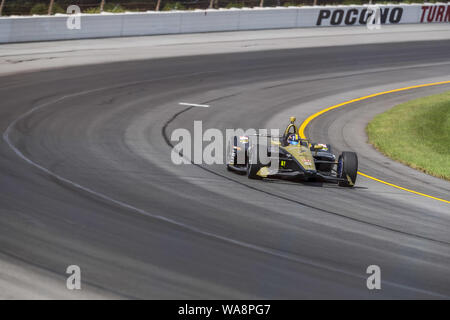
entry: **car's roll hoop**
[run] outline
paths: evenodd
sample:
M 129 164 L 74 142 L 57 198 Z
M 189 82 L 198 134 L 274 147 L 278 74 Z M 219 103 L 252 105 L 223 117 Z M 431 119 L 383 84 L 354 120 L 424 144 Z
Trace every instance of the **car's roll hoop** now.
M 296 117 L 292 116 L 290 118 L 290 122 L 286 128 L 284 133 L 284 137 L 286 137 L 291 133 L 298 134 L 298 129 L 296 125 L 295 126 Z M 293 129 L 293 132 L 290 131 Z

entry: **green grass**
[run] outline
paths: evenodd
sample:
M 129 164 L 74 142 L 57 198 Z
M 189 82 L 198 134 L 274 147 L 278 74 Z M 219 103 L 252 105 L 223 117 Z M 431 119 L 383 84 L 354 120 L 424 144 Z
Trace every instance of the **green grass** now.
M 389 157 L 426 173 L 443 179 L 450 180 L 450 91 L 442 94 L 417 99 L 396 106 L 388 111 L 377 116 L 368 124 L 367 131 L 370 142 L 380 151 Z

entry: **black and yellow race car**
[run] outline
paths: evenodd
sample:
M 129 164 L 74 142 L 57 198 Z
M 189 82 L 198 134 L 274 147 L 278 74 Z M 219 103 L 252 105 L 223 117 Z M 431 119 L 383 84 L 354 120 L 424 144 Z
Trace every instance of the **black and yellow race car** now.
M 358 166 L 358 160 L 356 152 L 343 151 L 336 161 L 336 156 L 332 153 L 330 144 L 312 143 L 299 137 L 299 132 L 295 122 L 295 117 L 291 117 L 290 122 L 281 136 L 259 135 L 244 135 L 232 137 L 227 145 L 227 170 L 245 174 L 251 179 L 276 178 L 283 178 L 300 179 L 304 181 L 319 181 L 334 182 L 343 187 L 353 187 L 356 181 Z

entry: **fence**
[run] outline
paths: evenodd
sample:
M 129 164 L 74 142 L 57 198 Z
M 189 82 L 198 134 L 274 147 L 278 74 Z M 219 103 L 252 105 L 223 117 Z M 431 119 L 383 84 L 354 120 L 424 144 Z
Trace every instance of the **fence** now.
M 214 8 L 235 8 L 264 6 L 264 7 L 287 6 L 318 5 L 364 4 L 369 2 L 383 4 L 388 2 L 385 0 L 381 1 L 373 0 L 0 0 L 0 15 L 32 15 L 34 14 L 43 15 L 51 13 L 64 13 L 69 5 L 78 5 L 84 13 L 97 13 L 101 11 L 114 12 L 118 13 L 127 11 L 134 12 L 152 11 L 183 10 Z M 411 1 L 389 1 L 389 3 L 424 3 L 420 0 L 413 0 Z

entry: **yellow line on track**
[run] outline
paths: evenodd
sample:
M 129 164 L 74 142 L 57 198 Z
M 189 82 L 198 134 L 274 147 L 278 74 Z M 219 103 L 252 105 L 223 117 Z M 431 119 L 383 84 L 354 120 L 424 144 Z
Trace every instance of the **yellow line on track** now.
M 373 94 L 354 99 L 337 104 L 322 110 L 310 116 L 300 125 L 299 132 L 301 139 L 307 139 L 304 132 L 308 124 L 314 119 L 327 112 L 340 107 L 356 102 L 383 95 L 390 93 L 398 92 L 418 88 L 440 85 L 445 84 L 450 84 L 450 81 L 440 81 L 442 82 L 437 82 L 418 85 L 401 88 L 396 89 L 387 91 L 380 92 Z M 363 173 L 358 171 L 358 174 L 365 177 L 370 179 L 390 186 L 398 189 L 406 191 L 411 193 L 429 198 L 450 204 L 450 201 L 443 199 L 435 197 L 402 187 L 382 180 Z

